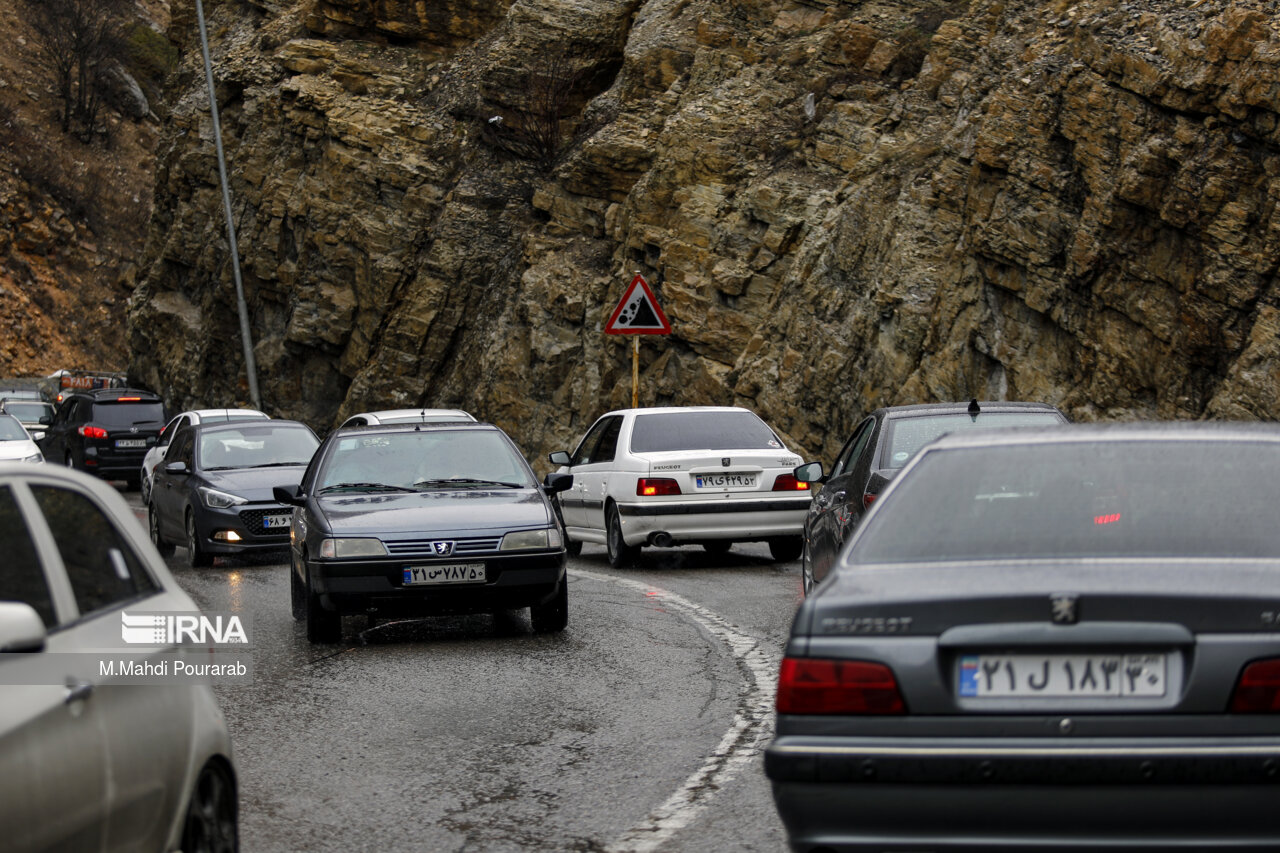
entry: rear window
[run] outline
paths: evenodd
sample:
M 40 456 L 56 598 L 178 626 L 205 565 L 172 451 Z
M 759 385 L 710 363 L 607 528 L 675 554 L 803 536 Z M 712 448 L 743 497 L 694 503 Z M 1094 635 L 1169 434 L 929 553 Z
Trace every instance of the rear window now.
M 669 451 L 723 450 L 738 449 L 781 449 L 783 445 L 771 429 L 755 414 L 748 412 L 679 412 L 640 415 L 636 417 L 631 438 L 631 452 L 638 453 Z
M 1138 441 L 1129 440 L 946 450 L 929 453 L 895 485 L 876 512 L 869 515 L 849 554 L 850 562 L 861 564 L 917 562 L 1098 557 L 1217 557 L 1280 558 L 1280 526 L 1275 523 L 1274 507 L 1280 502 L 1280 445 L 1260 442 Z
M 924 445 L 946 433 L 969 429 L 984 429 L 1013 427 L 1057 425 L 1065 421 L 1055 412 L 992 412 L 972 416 L 966 413 L 899 418 L 890 419 L 887 424 L 884 457 L 881 461 L 881 468 L 897 469 L 903 467 Z
M 28 422 L 38 422 L 43 416 L 52 418 L 53 408 L 51 404 L 40 402 L 19 402 L 7 401 L 4 406 L 4 411 L 20 420 Z
M 162 403 L 158 401 L 118 402 L 99 401 L 94 403 L 92 421 L 97 424 L 110 427 L 131 426 L 147 423 L 162 423 L 165 417 Z

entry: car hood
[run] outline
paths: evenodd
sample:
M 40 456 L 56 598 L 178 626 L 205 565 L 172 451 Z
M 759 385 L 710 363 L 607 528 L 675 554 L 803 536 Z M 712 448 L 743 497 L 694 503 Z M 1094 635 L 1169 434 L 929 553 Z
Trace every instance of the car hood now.
M 478 533 L 544 526 L 553 523 L 545 499 L 539 490 L 531 488 L 515 490 L 437 490 L 414 493 L 352 493 L 317 496 L 313 502 L 333 534 L 412 534 L 416 536 L 439 532 L 454 535 L 473 532 Z
M 278 503 L 271 492 L 274 486 L 300 484 L 306 465 L 288 466 L 218 470 L 207 470 L 200 473 L 209 486 L 244 498 L 251 502 L 263 502 Z
M 8 460 L 25 459 L 40 452 L 38 447 L 33 441 L 25 440 L 9 440 L 0 442 L 0 460 Z

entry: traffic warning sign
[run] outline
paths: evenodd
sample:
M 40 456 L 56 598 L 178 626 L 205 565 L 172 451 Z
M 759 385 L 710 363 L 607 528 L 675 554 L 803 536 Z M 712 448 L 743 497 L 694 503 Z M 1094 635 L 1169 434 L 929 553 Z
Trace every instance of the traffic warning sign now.
M 607 323 L 604 330 L 606 334 L 653 335 L 670 334 L 672 330 L 669 322 L 658 304 L 656 297 L 643 277 L 637 273 Z

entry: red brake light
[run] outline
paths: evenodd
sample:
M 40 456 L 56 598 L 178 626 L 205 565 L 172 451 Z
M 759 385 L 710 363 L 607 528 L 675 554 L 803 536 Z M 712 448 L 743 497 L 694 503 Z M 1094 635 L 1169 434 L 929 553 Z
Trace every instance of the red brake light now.
M 1094 517 L 1094 525 L 1103 525 L 1115 523 L 1120 521 L 1122 517 L 1120 513 L 1108 513 L 1110 514 L 1099 515 Z
M 798 481 L 792 473 L 777 475 L 771 491 L 787 491 L 808 490 L 810 487 L 810 483 Z
M 683 493 L 677 481 L 669 478 L 637 478 L 636 495 L 641 496 L 679 495 Z
M 906 710 L 892 671 L 884 664 L 862 661 L 834 660 L 785 657 L 782 662 L 776 701 L 777 713 L 792 714 L 905 714 Z
M 1245 667 L 1238 680 L 1231 700 L 1230 711 L 1234 713 L 1271 713 L 1280 712 L 1280 657 L 1252 662 Z
M 137 402 L 142 399 L 139 397 L 120 397 L 115 401 L 120 402 Z
M 863 500 L 864 508 L 869 508 L 878 496 L 878 493 L 864 493 Z
M 78 428 L 78 433 L 85 437 L 90 438 L 103 439 L 107 438 L 108 434 L 106 430 L 100 427 L 92 426 L 85 426 L 83 425 Z

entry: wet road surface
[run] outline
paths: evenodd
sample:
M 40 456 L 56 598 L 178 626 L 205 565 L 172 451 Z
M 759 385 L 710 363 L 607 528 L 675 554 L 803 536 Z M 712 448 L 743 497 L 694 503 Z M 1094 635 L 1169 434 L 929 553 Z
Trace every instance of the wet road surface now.
M 368 630 L 362 616 L 345 619 L 343 644 L 312 646 L 290 614 L 286 559 L 218 561 L 212 569 L 190 569 L 181 546 L 167 563 L 203 609 L 247 614 L 255 673 L 252 685 L 217 688 L 233 737 L 241 783 L 241 838 L 244 851 L 343 850 L 538 851 L 784 851 L 785 839 L 763 775 L 760 752 L 770 735 L 777 664 L 799 596 L 799 563 L 774 565 L 764 545 L 736 546 L 728 555 L 712 556 L 695 547 L 644 551 L 637 568 L 609 569 L 602 549 L 588 545 L 570 564 L 570 622 L 561 635 L 534 635 L 526 611 L 381 624 Z M 136 492 L 126 496 L 146 522 Z

